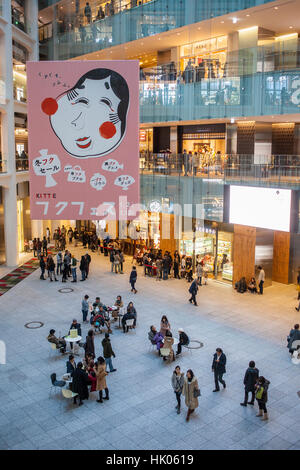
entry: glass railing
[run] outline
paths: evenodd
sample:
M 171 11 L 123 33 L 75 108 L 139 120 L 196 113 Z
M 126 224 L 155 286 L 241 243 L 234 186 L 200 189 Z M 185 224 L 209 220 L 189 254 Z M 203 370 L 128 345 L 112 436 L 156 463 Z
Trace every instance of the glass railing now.
M 29 167 L 28 158 L 27 156 L 23 158 L 21 157 L 16 157 L 16 170 L 17 172 L 22 171 L 28 171 Z
M 267 157 L 266 155 L 237 155 L 213 153 L 211 154 L 180 154 L 162 153 L 156 154 L 144 152 L 140 154 L 140 172 L 144 175 L 160 175 L 175 176 L 186 179 L 186 178 L 219 179 L 224 181 L 225 183 L 232 182 L 269 186 L 273 185 L 282 187 L 299 186 L 300 182 L 300 155 L 271 155 Z
M 224 78 L 205 78 L 198 81 L 188 81 L 179 75 L 176 80 L 164 81 L 140 81 L 140 119 L 142 123 L 147 123 L 177 121 L 190 121 L 215 118 L 220 119 L 265 115 L 292 114 L 299 112 L 300 98 L 300 92 L 299 69 L 264 72 L 258 72 L 250 75 L 236 76 L 231 76 Z
M 73 10 L 64 14 L 61 8 L 56 8 L 57 16 L 50 25 L 41 26 L 40 33 L 40 41 L 48 45 L 48 59 L 67 59 L 105 48 L 125 43 L 171 30 L 233 12 L 260 5 L 269 3 L 273 0 L 153 0 L 149 1 L 135 0 L 128 1 L 114 0 L 110 2 L 103 2 L 103 6 L 108 5 L 104 8 L 103 13 L 99 13 L 100 2 L 91 10 L 91 14 L 87 15 L 83 8 L 76 10 L 76 2 L 72 2 Z M 46 6 L 59 3 L 51 0 L 42 4 Z

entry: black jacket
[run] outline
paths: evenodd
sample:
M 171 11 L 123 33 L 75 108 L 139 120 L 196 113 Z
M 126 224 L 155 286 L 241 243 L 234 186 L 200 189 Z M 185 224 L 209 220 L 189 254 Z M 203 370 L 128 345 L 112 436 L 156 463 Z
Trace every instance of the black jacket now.
M 246 371 L 244 379 L 245 391 L 248 392 L 254 392 L 255 390 L 255 385 L 259 376 L 259 370 L 256 368 L 251 368 L 249 367 Z
M 135 282 L 137 279 L 137 272 L 136 270 L 132 270 L 130 276 L 130 282 Z
M 74 324 L 72 323 L 70 327 L 70 331 L 72 329 L 77 329 L 79 337 L 80 335 L 81 337 L 81 325 L 78 323 Z
M 92 354 L 95 358 L 95 350 L 94 341 L 93 337 L 89 336 L 87 336 L 86 339 L 85 350 L 85 354 Z
M 188 345 L 190 341 L 189 338 L 185 332 L 181 332 L 179 336 L 179 340 L 180 344 L 184 345 Z
M 88 376 L 88 375 L 84 370 L 77 368 L 76 369 L 73 373 L 72 392 L 78 394 L 81 400 L 88 399 L 89 395 L 88 386 L 90 382 Z
M 74 363 L 74 365 L 69 361 L 68 360 L 66 364 L 67 368 L 67 372 L 69 375 L 70 373 L 72 377 L 73 375 L 73 374 L 76 369 L 76 363 Z
M 103 356 L 106 360 L 106 358 L 115 357 L 114 351 L 112 349 L 111 343 L 109 338 L 104 338 L 102 342 L 103 350 Z
M 217 353 L 215 353 L 213 357 L 212 369 L 215 371 L 217 371 L 219 373 L 226 373 L 226 367 L 225 369 L 226 361 L 226 357 L 224 353 L 221 354 L 219 358 L 219 362 L 216 362 L 218 358 L 217 357 Z

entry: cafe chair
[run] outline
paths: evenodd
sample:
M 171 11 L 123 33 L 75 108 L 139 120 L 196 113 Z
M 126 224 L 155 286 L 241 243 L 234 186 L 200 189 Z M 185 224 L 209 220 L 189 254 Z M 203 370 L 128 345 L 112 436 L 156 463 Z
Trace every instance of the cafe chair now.
M 50 376 L 51 381 L 51 385 L 49 393 L 49 399 L 51 396 L 51 392 L 57 392 L 57 390 L 65 386 L 66 382 L 62 380 L 63 381 L 58 381 L 56 377 L 56 373 L 52 373 Z
M 67 399 L 69 400 L 74 398 L 75 397 L 79 395 L 77 393 L 73 393 L 71 390 L 66 388 L 62 388 L 62 396 Z
M 128 332 L 130 329 L 135 330 L 132 328 L 134 324 L 134 319 L 128 319 L 130 320 L 126 320 L 126 328 L 128 328 Z

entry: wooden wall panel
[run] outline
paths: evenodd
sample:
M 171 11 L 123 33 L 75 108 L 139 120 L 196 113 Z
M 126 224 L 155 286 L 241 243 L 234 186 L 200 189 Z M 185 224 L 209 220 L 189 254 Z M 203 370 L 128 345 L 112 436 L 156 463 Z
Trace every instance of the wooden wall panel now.
M 160 212 L 160 247 L 163 253 L 163 255 L 165 251 L 169 251 L 173 255 L 174 251 L 178 249 L 178 240 L 174 239 L 174 214 L 161 214 Z M 163 231 L 163 220 L 165 225 Z
M 244 276 L 248 282 L 254 274 L 255 268 L 255 253 L 256 233 L 256 229 L 252 227 L 245 226 L 239 225 L 234 225 L 234 232 L 233 255 L 233 284 L 239 280 L 240 278 Z
M 289 282 L 289 272 L 290 250 L 290 233 L 287 232 L 275 231 L 274 234 L 273 265 L 273 273 L 272 277 L 274 281 L 281 283 L 288 284 Z

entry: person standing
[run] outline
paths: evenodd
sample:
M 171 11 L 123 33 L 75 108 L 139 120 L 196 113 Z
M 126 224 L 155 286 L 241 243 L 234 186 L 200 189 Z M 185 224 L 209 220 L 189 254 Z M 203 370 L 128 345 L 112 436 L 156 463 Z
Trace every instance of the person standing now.
M 95 352 L 94 337 L 94 329 L 93 331 L 92 329 L 88 331 L 88 335 L 86 336 L 85 351 L 85 357 L 92 356 L 94 360 L 95 356 Z
M 250 360 L 248 369 L 246 371 L 244 378 L 245 393 L 244 402 L 239 405 L 246 407 L 248 403 L 250 405 L 254 405 L 255 397 L 255 386 L 257 382 L 259 375 L 259 371 L 255 366 L 255 362 Z M 252 399 L 249 403 L 248 399 L 248 396 L 251 391 L 252 395 Z
M 226 373 L 226 357 L 221 348 L 217 348 L 215 353 L 213 357 L 212 370 L 214 373 L 215 384 L 215 388 L 212 392 L 216 392 L 220 391 L 219 385 L 219 381 L 222 384 L 224 389 L 226 388 L 226 384 L 224 380 L 223 379 L 223 374 Z
M 88 278 L 90 266 L 91 261 L 91 257 L 87 252 L 85 256 L 86 264 L 86 278 Z
M 198 382 L 192 370 L 190 369 L 186 372 L 186 377 L 184 381 L 183 390 L 182 392 L 185 397 L 185 403 L 188 409 L 186 419 L 186 421 L 189 421 L 190 417 L 190 416 L 199 405 L 198 400 L 198 396 L 200 396 L 200 391 L 198 386 Z
M 260 270 L 258 279 L 259 289 L 259 294 L 263 295 L 263 288 L 265 280 L 265 272 L 263 268 L 264 267 L 259 266 L 258 269 Z
M 45 272 L 46 264 L 44 260 L 44 257 L 42 256 L 40 256 L 40 265 L 41 273 L 40 278 L 41 280 L 45 280 L 44 274 Z
M 173 271 L 174 269 L 174 278 L 180 279 L 179 272 L 180 260 L 180 256 L 178 252 L 179 251 L 175 251 L 174 256 Z
M 184 384 L 184 373 L 181 372 L 180 366 L 176 366 L 174 371 L 172 375 L 171 381 L 174 392 L 176 396 L 177 404 L 176 408 L 177 410 L 177 414 L 180 414 L 181 404 L 181 396 Z
M 46 238 L 44 235 L 42 242 L 43 257 L 44 256 L 48 256 L 48 252 L 47 249 L 48 243 Z
M 113 367 L 112 360 L 111 358 L 114 357 L 115 359 L 115 354 L 112 348 L 108 333 L 105 333 L 105 337 L 102 342 L 103 350 L 103 355 L 105 360 L 106 366 L 106 368 L 109 367 L 111 373 L 112 372 L 118 370 Z M 107 369 L 106 372 L 108 372 Z
M 120 271 L 118 271 L 122 274 L 124 273 L 123 269 L 124 263 L 124 255 L 122 251 L 122 250 L 119 251 L 120 263 Z
M 87 322 L 87 318 L 89 309 L 89 304 L 88 302 L 89 296 L 86 294 L 83 299 L 82 302 L 82 308 L 83 322 Z
M 73 280 L 70 282 L 77 282 L 77 264 L 78 260 L 76 259 L 74 255 L 72 255 L 71 264 L 71 269 Z
M 86 2 L 86 5 L 84 9 L 84 14 L 86 17 L 88 25 L 89 23 L 90 25 L 92 13 L 91 10 L 89 3 L 90 2 Z
M 83 278 L 79 281 L 85 281 L 86 279 L 86 260 L 84 256 L 82 256 L 81 259 L 80 265 L 80 269 L 82 277 Z
M 56 259 L 57 265 L 57 269 L 56 273 L 57 275 L 62 274 L 62 254 L 60 250 L 57 254 Z
M 89 383 L 88 374 L 83 370 L 83 366 L 82 362 L 79 362 L 74 372 L 73 371 L 72 389 L 73 393 L 74 393 L 78 394 L 79 398 L 79 405 L 80 407 L 83 403 L 83 399 L 84 400 L 89 398 L 89 392 L 88 387 Z M 74 404 L 78 403 L 77 402 L 77 396 L 75 396 L 74 399 Z
M 189 288 L 189 293 L 191 294 L 191 298 L 189 300 L 190 303 L 194 303 L 195 306 L 197 306 L 196 296 L 198 291 L 198 284 L 196 279 L 195 278 Z
M 47 266 L 48 264 L 48 268 L 49 276 L 51 283 L 53 280 L 53 276 L 55 281 L 58 281 L 55 274 L 55 264 L 53 259 L 51 255 L 49 255 Z
M 46 235 L 47 241 L 50 245 L 50 230 L 48 226 L 46 229 Z
M 130 276 L 130 280 L 129 281 L 131 285 L 131 292 L 137 293 L 135 286 L 137 279 L 137 275 L 136 266 L 133 266 L 132 269 Z
M 109 392 L 106 381 L 106 377 L 108 374 L 106 371 L 106 366 L 105 361 L 103 357 L 98 357 L 97 361 L 95 364 L 95 372 L 97 380 L 96 390 L 99 391 L 99 399 L 96 401 L 99 403 L 103 403 L 103 390 L 105 390 L 106 394 L 104 398 L 104 399 L 109 400 Z
M 255 416 L 260 417 L 262 417 L 262 420 L 268 420 L 268 412 L 266 406 L 266 404 L 268 400 L 268 389 L 270 382 L 262 376 L 260 376 L 255 386 L 256 390 L 255 396 L 259 407 L 259 411 L 257 415 Z
M 200 261 L 197 266 L 197 275 L 198 283 L 201 287 L 202 285 L 203 270 L 203 266 L 202 261 Z

